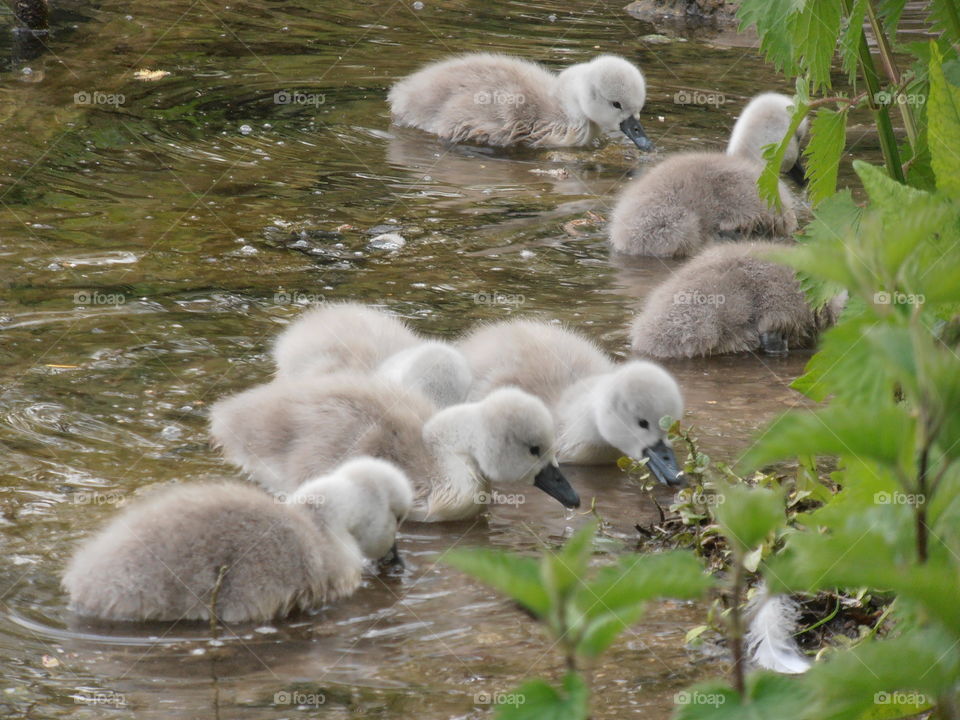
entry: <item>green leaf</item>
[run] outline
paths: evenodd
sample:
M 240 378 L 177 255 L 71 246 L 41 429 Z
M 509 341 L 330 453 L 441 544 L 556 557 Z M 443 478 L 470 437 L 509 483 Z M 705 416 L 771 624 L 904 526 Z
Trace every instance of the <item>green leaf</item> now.
M 576 648 L 577 653 L 585 657 L 597 657 L 613 643 L 623 630 L 633 625 L 642 615 L 645 608 L 643 603 L 638 603 L 631 607 L 622 609 L 615 612 L 605 612 L 588 621 L 583 630 Z
M 740 22 L 739 26 L 741 31 L 754 25 L 761 40 L 761 50 L 778 71 L 782 69 L 792 73 L 794 67 L 793 58 L 793 44 L 788 19 L 803 6 L 804 0 L 742 0 L 737 10 L 737 16 Z
M 855 204 L 849 190 L 844 190 L 823 200 L 814 211 L 814 218 L 806 227 L 798 245 L 776 255 L 777 260 L 797 269 L 801 285 L 812 308 L 819 310 L 856 280 L 847 267 L 847 250 L 845 238 L 856 233 L 863 210 Z
M 828 717 L 832 720 L 858 720 L 866 712 L 870 712 L 897 699 L 905 706 L 910 694 L 927 696 L 914 706 L 923 707 L 954 686 L 960 669 L 957 662 L 958 654 L 949 639 L 937 633 L 913 631 L 904 633 L 898 637 L 864 643 L 852 650 L 838 652 L 823 663 L 816 664 L 807 674 L 804 682 L 811 687 L 816 704 L 808 713 L 808 717 Z
M 804 374 L 790 385 L 814 401 L 822 401 L 833 395 L 838 399 L 860 402 L 865 397 L 878 399 L 889 398 L 892 402 L 894 388 L 884 365 L 878 361 L 871 347 L 862 341 L 865 330 L 876 325 L 875 320 L 864 315 L 850 316 L 851 307 L 854 303 L 852 299 L 848 303 L 845 320 L 820 336 L 820 347 L 807 364 Z
M 930 96 L 927 107 L 928 123 L 928 143 L 931 153 L 931 161 L 937 181 L 937 189 L 955 199 L 960 199 L 960 88 L 950 82 L 944 72 L 941 53 L 935 44 L 931 43 L 931 58 L 929 70 L 930 82 Z
M 871 460 L 885 466 L 904 467 L 912 460 L 915 436 L 915 419 L 903 406 L 885 406 L 875 403 L 851 406 L 835 403 L 819 411 L 794 411 L 786 413 L 772 423 L 741 459 L 744 469 L 756 469 L 773 461 L 803 455 L 830 455 L 849 456 Z
M 906 5 L 907 0 L 879 0 L 877 11 L 883 22 L 884 28 L 888 37 L 895 38 L 901 15 Z
M 444 562 L 468 574 L 513 599 L 540 617 L 546 616 L 550 607 L 550 599 L 541 582 L 539 563 L 534 559 L 494 549 L 464 549 L 449 550 L 441 557 Z
M 759 546 L 773 530 L 785 524 L 785 506 L 782 494 L 769 489 L 757 487 L 753 488 L 745 485 L 732 485 L 722 491 L 723 502 L 717 506 L 717 519 L 724 535 L 742 555 Z
M 546 553 L 541 564 L 541 577 L 549 595 L 557 601 L 567 595 L 582 582 L 586 574 L 592 547 L 592 543 L 597 527 L 597 523 L 588 523 L 571 537 L 559 551 Z
M 952 43 L 960 43 L 960 27 L 958 27 L 958 15 L 960 11 L 955 0 L 930 0 L 931 11 L 930 9 L 929 19 L 935 31 L 942 33 L 945 39 Z
M 497 719 L 502 720 L 587 720 L 589 713 L 589 690 L 581 675 L 570 673 L 564 677 L 562 689 L 558 690 L 543 680 L 536 679 L 525 682 L 512 693 L 502 697 L 502 702 L 497 705 Z
M 806 0 L 801 11 L 789 18 L 790 32 L 794 44 L 793 57 L 801 69 L 805 69 L 811 81 L 814 92 L 831 87 L 830 74 L 831 64 L 840 30 L 841 22 L 841 3 L 837 0 Z
M 825 199 L 835 194 L 839 165 L 845 146 L 845 135 L 847 111 L 836 112 L 825 108 L 817 112 L 811 125 L 810 139 L 803 153 L 808 160 L 807 176 L 810 180 L 809 189 L 810 202 L 815 206 Z
M 889 177 L 884 169 L 873 166 L 861 160 L 854 160 L 853 165 L 854 169 L 860 178 L 871 200 L 871 208 L 877 210 L 885 219 L 895 217 L 903 212 L 903 208 L 923 198 L 929 197 L 928 193 L 904 185 Z
M 765 147 L 763 154 L 766 164 L 757 181 L 758 190 L 761 197 L 772 207 L 780 208 L 782 204 L 779 189 L 781 168 L 786 151 L 797 130 L 809 111 L 809 105 L 795 98 L 795 109 L 788 129 L 779 145 L 772 144 Z
M 745 697 L 741 697 L 736 691 L 719 682 L 703 683 L 674 694 L 674 720 L 784 720 L 788 718 L 810 717 L 807 712 L 812 699 L 809 692 L 799 679 L 765 672 L 755 672 L 747 677 Z
M 842 67 L 847 75 L 848 83 L 853 86 L 857 78 L 860 44 L 863 33 L 863 24 L 865 15 L 867 0 L 855 0 L 849 15 L 844 18 L 844 24 L 839 44 L 839 51 Z
M 613 566 L 603 568 L 591 582 L 579 592 L 577 602 L 587 616 L 607 612 L 615 612 L 655 598 L 670 598 L 691 599 L 702 596 L 713 584 L 713 578 L 705 572 L 702 563 L 691 553 L 684 551 L 672 551 L 646 555 L 629 555 L 622 558 Z

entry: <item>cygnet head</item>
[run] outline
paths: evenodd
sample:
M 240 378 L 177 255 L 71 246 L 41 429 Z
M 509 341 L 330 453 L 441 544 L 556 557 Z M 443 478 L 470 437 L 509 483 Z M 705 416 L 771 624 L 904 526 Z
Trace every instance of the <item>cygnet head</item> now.
M 733 129 L 726 153 L 763 162 L 763 148 L 767 145 L 780 143 L 788 131 L 794 110 L 793 98 L 777 93 L 764 93 L 753 98 L 743 110 Z M 803 175 L 803 170 L 800 160 L 801 145 L 806 137 L 808 129 L 808 119 L 805 118 L 790 140 L 781 165 L 781 173 L 788 173 L 800 182 Z
M 593 408 L 596 423 L 602 437 L 615 448 L 634 458 L 648 457 L 648 467 L 661 482 L 668 485 L 682 485 L 683 477 L 672 449 L 666 444 L 666 432 L 660 428 L 660 419 L 666 416 L 676 419 L 682 416 L 683 402 L 679 388 L 673 377 L 659 365 L 645 361 L 634 361 L 625 364 L 607 375 L 598 384 Z
M 466 400 L 472 381 L 472 374 L 466 358 L 455 348 L 443 342 L 429 341 L 396 353 L 379 366 L 376 373 L 406 388 L 419 392 L 440 408 L 462 403 Z
M 582 114 L 605 131 L 620 130 L 642 150 L 648 151 L 654 146 L 645 133 L 637 117 L 645 102 L 646 93 L 644 77 L 638 68 L 628 61 L 618 56 L 602 55 L 587 63 L 574 67 L 578 69 L 575 79 L 574 96 Z
M 474 456 L 484 476 L 495 482 L 532 484 L 553 497 L 567 507 L 579 507 L 579 496 L 559 470 L 555 454 L 555 426 L 550 412 L 541 400 L 517 388 L 502 388 L 491 393 L 478 403 L 482 425 L 476 437 Z
M 389 462 L 369 457 L 358 457 L 343 463 L 331 474 L 305 482 L 285 500 L 290 505 L 307 505 L 312 511 L 316 522 L 334 534 L 345 531 L 350 534 L 365 557 L 371 560 L 393 562 L 396 558 L 396 534 L 399 526 L 409 513 L 413 503 L 413 489 L 405 473 Z

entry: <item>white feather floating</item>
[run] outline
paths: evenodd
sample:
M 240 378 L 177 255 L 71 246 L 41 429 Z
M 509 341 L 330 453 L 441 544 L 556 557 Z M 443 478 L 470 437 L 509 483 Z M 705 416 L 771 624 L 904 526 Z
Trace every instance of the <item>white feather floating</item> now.
M 799 674 L 804 672 L 813 664 L 800 650 L 794 638 L 800 612 L 799 605 L 789 596 L 771 594 L 764 583 L 748 605 L 747 611 L 751 618 L 746 636 L 746 652 L 753 663 L 760 667 L 784 674 Z

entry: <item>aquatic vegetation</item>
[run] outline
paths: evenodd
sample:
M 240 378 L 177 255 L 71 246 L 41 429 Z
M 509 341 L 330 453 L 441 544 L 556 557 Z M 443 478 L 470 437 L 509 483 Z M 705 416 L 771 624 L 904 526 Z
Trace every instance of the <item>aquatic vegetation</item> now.
M 895 26 L 904 2 L 884 2 L 881 16 L 869 0 L 791 3 L 744 0 L 740 19 L 757 25 L 768 58 L 799 76 L 796 123 L 817 106 L 805 92 L 829 87 L 830 61 L 838 42 L 845 70 L 864 73 L 884 151 L 886 170 L 858 161 L 853 164 L 870 202 L 858 208 L 849 191 L 834 193 L 835 165 L 842 150 L 846 110 L 856 103 L 830 98 L 846 107 L 837 112 L 820 109 L 813 122 L 814 139 L 807 151 L 817 208 L 800 244 L 779 257 L 802 273 L 809 300 L 817 307 L 844 290 L 850 299 L 836 326 L 827 332 L 795 389 L 826 404 L 815 410 L 790 410 L 762 432 L 734 470 L 713 468 L 692 437 L 673 425 L 670 431 L 687 446 L 691 495 L 674 503 L 679 525 L 690 528 L 680 543 L 661 527 L 645 533 L 663 545 L 688 545 L 696 550 L 619 558 L 626 579 L 633 562 L 646 568 L 663 562 L 647 586 L 627 580 L 622 588 L 623 615 L 609 621 L 612 629 L 637 619 L 631 600 L 707 589 L 714 584 L 670 586 L 661 582 L 685 571 L 697 554 L 726 569 L 721 582 L 729 607 L 723 622 L 732 661 L 730 678 L 704 682 L 677 694 L 674 718 L 902 718 L 930 712 L 934 718 L 960 719 L 960 372 L 960 357 L 954 331 L 960 300 L 960 85 L 954 44 L 960 37 L 957 7 L 951 0 L 931 2 L 935 27 L 945 30 L 943 39 L 912 50 L 927 66 L 922 81 L 930 100 L 902 114 L 908 133 L 906 172 L 893 138 L 888 106 L 876 106 L 877 76 L 861 27 L 865 15 L 878 35 Z M 848 591 L 859 597 L 879 593 L 895 598 L 868 632 L 824 652 L 808 671 L 795 677 L 746 668 L 744 607 L 748 572 L 758 569 L 771 593 Z M 568 600 L 589 584 L 585 532 L 579 533 L 562 550 L 541 560 L 460 550 L 451 562 L 516 599 L 522 577 L 540 593 L 534 615 L 545 620 L 570 658 L 562 692 L 537 679 L 527 686 L 541 690 L 536 714 L 502 706 L 499 717 L 587 718 L 586 681 L 577 675 L 577 645 L 560 633 L 583 626 L 583 617 Z M 766 473 L 744 483 L 737 478 L 778 460 L 801 458 L 798 482 L 784 488 Z M 837 470 L 820 484 L 810 457 L 836 457 Z M 561 573 L 568 593 L 550 592 L 551 572 Z M 643 476 L 644 463 L 626 460 L 622 469 Z M 888 60 L 890 37 L 880 36 L 881 58 Z M 772 149 L 770 166 L 779 168 L 778 148 Z

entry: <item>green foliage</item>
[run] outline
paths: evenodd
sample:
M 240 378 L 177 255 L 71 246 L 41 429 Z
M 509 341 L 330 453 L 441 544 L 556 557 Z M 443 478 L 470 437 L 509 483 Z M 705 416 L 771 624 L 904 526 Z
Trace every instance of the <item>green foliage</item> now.
M 928 139 L 931 152 L 933 169 L 937 179 L 937 186 L 940 191 L 956 200 L 960 198 L 960 90 L 955 79 L 951 82 L 947 77 L 947 70 L 957 67 L 958 61 L 954 60 L 947 66 L 943 65 L 943 57 L 936 45 L 931 42 L 931 51 L 935 58 L 930 67 L 930 117 Z
M 648 600 L 666 597 L 690 599 L 702 596 L 714 583 L 693 554 L 676 552 L 648 555 L 626 555 L 598 570 L 590 567 L 597 524 L 591 523 L 577 531 L 563 547 L 555 551 L 547 549 L 539 560 L 512 553 L 487 549 L 455 549 L 444 554 L 444 561 L 487 584 L 521 604 L 545 624 L 556 642 L 564 651 L 568 667 L 573 671 L 580 659 L 594 658 L 607 649 L 621 633 L 640 618 Z M 582 677 L 576 672 L 569 672 L 560 691 L 540 679 L 529 681 L 506 697 L 510 699 L 524 698 L 522 702 L 507 703 L 498 707 L 498 718 L 587 718 L 588 690 Z
M 794 679 L 764 672 L 753 673 L 747 681 L 743 695 L 719 682 L 700 684 L 677 694 L 678 702 L 673 716 L 674 720 L 779 720 L 803 717 L 811 699 L 806 688 Z
M 802 100 L 795 100 L 794 112 L 787 132 L 779 145 L 769 145 L 764 150 L 764 157 L 767 162 L 758 180 L 758 187 L 760 195 L 769 205 L 780 208 L 782 204 L 779 190 L 780 178 L 780 171 L 786 151 L 794 135 L 809 111 L 809 107 Z
M 799 11 L 789 17 L 789 33 L 792 43 L 792 54 L 795 66 L 804 68 L 815 92 L 822 89 L 828 89 L 831 85 L 830 75 L 831 63 L 837 43 L 841 25 L 841 3 L 836 0 L 806 0 L 800 4 Z
M 563 679 L 562 688 L 558 690 L 548 683 L 540 679 L 532 679 L 522 684 L 512 693 L 507 695 L 504 702 L 497 706 L 497 719 L 502 720 L 586 720 L 589 716 L 589 690 L 583 678 L 578 673 L 568 673 Z
M 938 42 L 901 45 L 897 42 L 897 28 L 906 0 L 742 0 L 737 13 L 743 28 L 754 26 L 760 37 L 762 51 L 775 67 L 798 79 L 795 101 L 800 115 L 813 114 L 810 144 L 807 153 L 811 203 L 815 205 L 830 196 L 835 186 L 838 167 L 843 156 L 847 116 L 850 110 L 868 107 L 874 115 L 888 175 L 922 189 L 930 189 L 932 176 L 930 166 L 933 155 L 942 163 L 956 162 L 957 156 L 931 150 L 931 143 L 957 148 L 960 138 L 948 136 L 936 125 L 927 126 L 926 98 L 932 103 L 950 103 L 956 111 L 960 81 L 950 81 L 960 39 L 960 14 L 955 0 L 932 0 L 930 18 L 932 34 L 942 36 Z M 781 145 L 765 154 L 767 166 L 758 183 L 761 196 L 772 205 L 780 206 L 776 186 L 784 146 L 797 127 L 795 123 Z M 839 56 L 840 64 L 852 86 L 862 85 L 863 91 L 850 97 L 815 97 L 819 92 L 828 95 L 832 90 L 831 67 L 834 56 Z M 896 108 L 907 131 L 907 144 L 898 148 L 890 114 Z M 952 181 L 960 189 L 960 174 L 945 167 L 936 171 L 945 192 Z M 938 53 L 937 62 L 944 72 L 931 78 L 929 93 L 926 78 L 931 52 Z M 898 69 L 896 50 L 912 57 L 908 71 Z M 874 42 L 870 43 L 864 31 L 865 23 L 871 27 Z M 938 110 L 936 117 L 944 117 L 944 111 Z M 878 58 L 871 51 L 871 43 L 876 49 Z
M 846 110 L 835 112 L 828 109 L 823 109 L 817 113 L 811 125 L 809 142 L 803 153 L 808 161 L 809 197 L 814 206 L 835 193 L 840 158 L 845 146 Z
M 753 488 L 743 485 L 734 485 L 725 490 L 723 494 L 724 502 L 718 506 L 717 515 L 722 531 L 737 552 L 746 553 L 760 545 L 768 535 L 785 522 L 784 505 L 783 497 L 772 490 L 758 487 Z
M 929 711 L 937 718 L 958 718 L 960 694 L 960 463 L 960 362 L 956 338 L 945 331 L 956 324 L 960 305 L 960 93 L 940 47 L 929 46 L 930 100 L 926 108 L 927 144 L 936 181 L 933 188 L 910 187 L 860 160 L 853 164 L 870 199 L 867 208 L 858 209 L 847 192 L 823 199 L 799 246 L 778 256 L 799 270 L 817 308 L 842 288 L 849 294 L 849 304 L 836 327 L 829 331 L 796 387 L 827 404 L 819 409 L 787 412 L 767 427 L 742 460 L 746 470 L 791 457 L 835 456 L 840 466 L 834 477 L 842 489 L 796 517 L 789 530 L 778 534 L 782 549 L 766 556 L 762 573 L 771 592 L 811 592 L 838 588 L 888 594 L 897 599 L 891 612 L 896 624 L 875 630 L 850 647 L 833 649 L 801 678 L 766 680 L 762 674 L 733 674 L 736 691 L 720 684 L 699 687 L 723 702 L 679 706 L 674 717 L 839 719 L 896 718 Z M 733 586 L 735 599 L 746 553 L 784 522 L 780 504 L 741 487 L 733 489 L 717 512 L 723 529 L 738 546 Z M 738 603 L 732 604 L 729 640 L 736 661 L 739 639 Z M 884 22 L 895 22 L 903 3 L 884 2 L 880 12 Z

